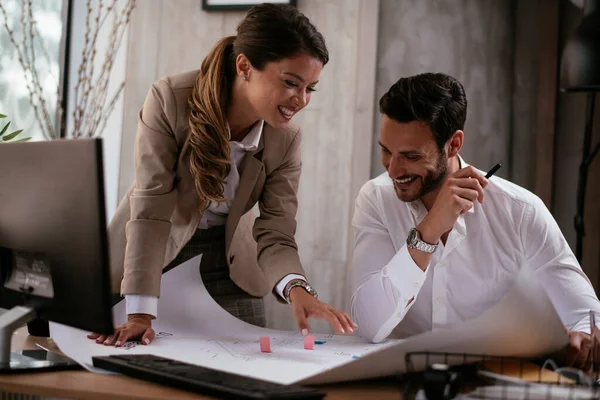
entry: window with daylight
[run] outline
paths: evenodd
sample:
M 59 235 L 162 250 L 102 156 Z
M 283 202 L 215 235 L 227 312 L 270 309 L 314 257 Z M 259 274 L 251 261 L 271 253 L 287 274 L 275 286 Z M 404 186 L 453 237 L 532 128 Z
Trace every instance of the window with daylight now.
M 69 0 L 0 0 L 0 114 L 6 115 L 5 119 L 0 120 L 0 131 L 7 121 L 12 122 L 8 131 L 23 130 L 22 136 L 30 137 L 34 140 L 42 140 L 60 136 L 58 103 L 62 100 L 62 87 L 65 46 L 64 36 Z

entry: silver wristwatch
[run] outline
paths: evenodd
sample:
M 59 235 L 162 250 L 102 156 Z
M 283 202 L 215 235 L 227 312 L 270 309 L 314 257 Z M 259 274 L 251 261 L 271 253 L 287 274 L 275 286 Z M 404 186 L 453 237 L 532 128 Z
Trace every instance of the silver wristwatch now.
M 283 294 L 284 295 L 284 299 L 289 303 L 291 303 L 290 298 L 290 293 L 293 288 L 299 286 L 305 289 L 308 293 L 312 295 L 313 297 L 318 298 L 318 294 L 317 293 L 307 282 L 300 280 L 296 281 L 295 281 L 288 285 L 286 289 Z
M 430 244 L 425 242 L 421 240 L 419 231 L 415 228 L 412 228 L 409 232 L 406 242 L 407 243 L 407 247 L 416 249 L 423 252 L 428 253 L 434 253 L 437 247 L 437 244 Z

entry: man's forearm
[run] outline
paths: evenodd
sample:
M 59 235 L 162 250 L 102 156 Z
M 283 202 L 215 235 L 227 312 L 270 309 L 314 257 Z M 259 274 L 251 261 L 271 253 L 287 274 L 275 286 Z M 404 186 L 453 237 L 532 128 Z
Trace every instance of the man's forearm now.
M 352 283 L 356 288 L 353 292 L 351 302 L 351 315 L 359 327 L 359 334 L 374 342 L 379 342 L 387 337 L 399 322 L 400 323 L 418 294 L 427 276 L 414 261 L 408 251 L 408 247 L 404 246 L 398 252 L 379 272 L 368 277 L 365 281 Z

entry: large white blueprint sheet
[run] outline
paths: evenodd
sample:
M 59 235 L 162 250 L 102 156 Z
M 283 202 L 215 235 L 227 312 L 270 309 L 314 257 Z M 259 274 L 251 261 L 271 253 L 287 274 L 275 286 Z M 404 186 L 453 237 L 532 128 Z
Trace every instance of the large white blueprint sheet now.
M 314 345 L 314 350 L 305 350 L 303 346 L 304 338 L 299 332 L 278 331 L 253 326 L 235 318 L 218 306 L 206 291 L 199 274 L 200 255 L 184 263 L 163 275 L 161 286 L 162 295 L 158 303 L 158 318 L 152 323 L 158 337 L 148 346 L 135 342 L 129 342 L 122 348 L 100 345 L 86 337 L 87 332 L 51 322 L 51 336 L 64 353 L 88 369 L 100 372 L 92 367 L 92 356 L 119 354 L 153 354 L 212 368 L 284 384 L 301 383 L 326 383 L 393 375 L 405 371 L 404 356 L 407 352 L 422 351 L 451 351 L 502 355 L 535 356 L 549 353 L 564 347 L 567 341 L 566 333 L 553 307 L 540 287 L 520 280 L 511 293 L 493 308 L 479 318 L 455 326 L 426 333 L 403 340 L 388 340 L 379 344 L 369 343 L 359 337 L 315 334 L 317 340 L 326 342 Z M 124 300 L 113 308 L 113 313 L 116 325 L 126 320 Z M 259 336 L 270 336 L 272 353 L 261 353 L 259 343 Z

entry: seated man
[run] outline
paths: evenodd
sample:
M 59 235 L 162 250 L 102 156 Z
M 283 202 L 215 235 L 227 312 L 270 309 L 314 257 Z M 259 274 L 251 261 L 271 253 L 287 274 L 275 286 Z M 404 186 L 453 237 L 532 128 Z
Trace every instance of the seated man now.
M 583 366 L 589 354 L 589 309 L 600 311 L 600 304 L 588 279 L 579 265 L 551 214 L 539 198 L 527 190 L 496 176 L 486 179 L 480 171 L 469 165 L 459 156 L 465 136 L 463 132 L 467 110 L 467 102 L 463 87 L 458 81 L 448 75 L 428 73 L 401 79 L 382 97 L 379 104 L 382 118 L 379 140 L 382 162 L 387 172 L 365 184 L 358 195 L 353 221 L 355 244 L 351 272 L 351 312 L 361 335 L 377 343 L 389 336 L 401 338 L 476 317 L 499 301 L 510 289 L 519 271 L 524 267 L 535 271 L 569 333 L 571 364 Z

